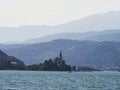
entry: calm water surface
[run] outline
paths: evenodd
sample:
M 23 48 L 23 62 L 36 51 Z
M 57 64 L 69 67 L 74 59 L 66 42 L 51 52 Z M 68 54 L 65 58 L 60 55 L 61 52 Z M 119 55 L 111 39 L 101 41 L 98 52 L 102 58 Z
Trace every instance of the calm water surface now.
M 51 72 L 33 71 L 0 71 L 0 90 L 120 90 L 120 72 L 74 72 L 70 73 L 66 72 Z

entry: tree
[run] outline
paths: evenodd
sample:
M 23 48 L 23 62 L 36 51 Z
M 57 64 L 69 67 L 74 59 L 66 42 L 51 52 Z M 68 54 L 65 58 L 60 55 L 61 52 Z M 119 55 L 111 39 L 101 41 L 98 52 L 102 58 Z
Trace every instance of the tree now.
M 71 70 L 71 66 L 66 64 L 64 60 L 63 59 L 62 53 L 61 51 L 59 57 L 57 57 L 53 59 L 46 60 L 42 63 L 38 64 L 35 64 L 27 66 L 27 69 L 32 70 L 39 70 L 52 71 L 70 71 Z
M 72 69 L 72 71 L 76 71 L 76 66 L 73 66 Z

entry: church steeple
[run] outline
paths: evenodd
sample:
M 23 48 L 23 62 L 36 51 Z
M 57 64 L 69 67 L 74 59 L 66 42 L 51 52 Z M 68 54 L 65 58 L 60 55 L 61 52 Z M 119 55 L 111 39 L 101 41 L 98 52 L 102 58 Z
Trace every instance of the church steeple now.
M 61 61 L 63 59 L 62 52 L 60 49 L 60 55 L 59 56 Z

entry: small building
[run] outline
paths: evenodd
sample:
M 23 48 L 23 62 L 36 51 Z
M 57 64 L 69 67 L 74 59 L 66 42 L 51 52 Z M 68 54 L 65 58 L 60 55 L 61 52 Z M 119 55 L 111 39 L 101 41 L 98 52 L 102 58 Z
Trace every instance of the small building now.
M 16 62 L 11 62 L 11 64 L 16 65 L 18 63 Z

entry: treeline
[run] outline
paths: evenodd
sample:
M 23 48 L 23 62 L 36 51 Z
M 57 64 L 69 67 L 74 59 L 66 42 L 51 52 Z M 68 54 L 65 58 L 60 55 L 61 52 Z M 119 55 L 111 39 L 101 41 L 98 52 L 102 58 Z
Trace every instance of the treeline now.
M 0 49 L 0 70 L 25 70 L 25 66 L 24 62 L 23 62 L 20 60 L 14 57 L 8 55 L 2 51 Z
M 25 64 L 24 63 L 20 63 L 16 62 L 18 63 L 14 62 L 9 61 L 11 60 L 8 60 L 0 62 L 0 70 L 25 70 L 26 68 Z
M 46 60 L 42 63 L 30 65 L 26 65 L 20 60 L 14 57 L 9 56 L 4 53 L 1 51 L 0 52 L 0 70 L 28 70 L 43 71 L 95 71 L 97 70 L 92 68 L 86 67 L 80 67 L 76 68 L 76 66 L 67 65 L 63 59 L 62 52 L 59 53 L 61 54 L 57 57 L 53 59 L 50 59 Z
M 26 70 L 30 70 L 43 71 L 98 71 L 98 69 L 96 69 L 88 67 L 79 67 L 68 65 L 67 65 L 63 59 L 62 54 L 62 53 L 61 51 L 59 57 L 57 57 L 53 59 L 45 60 L 43 63 L 30 65 L 26 66 Z
M 26 66 L 26 69 L 29 70 L 34 70 L 47 71 L 71 71 L 72 67 L 70 65 L 64 64 L 66 63 L 62 60 L 59 59 L 61 58 L 56 57 L 54 60 L 50 59 L 49 60 L 45 60 L 44 63 L 36 64 Z
M 59 57 L 57 57 L 53 59 L 45 60 L 43 63 L 30 65 L 26 66 L 26 69 L 29 70 L 35 70 L 48 71 L 67 71 L 76 70 L 76 68 L 74 65 L 73 67 L 69 65 L 68 66 L 62 58 L 62 53 L 61 51 Z

